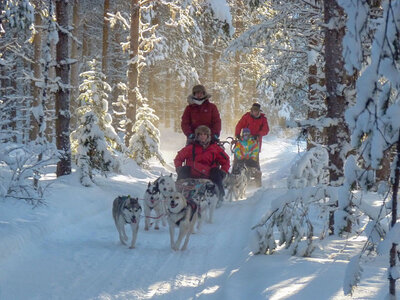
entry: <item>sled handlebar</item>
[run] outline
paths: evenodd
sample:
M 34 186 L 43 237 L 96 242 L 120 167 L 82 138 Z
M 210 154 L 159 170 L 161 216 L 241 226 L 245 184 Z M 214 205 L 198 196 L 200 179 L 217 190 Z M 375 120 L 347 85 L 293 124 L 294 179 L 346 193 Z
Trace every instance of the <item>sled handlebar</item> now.
M 218 143 L 222 148 L 226 144 L 230 145 L 230 147 L 231 153 L 234 153 L 234 149 L 236 145 L 237 141 L 237 139 L 233 137 L 227 137 L 225 141 L 219 141 Z

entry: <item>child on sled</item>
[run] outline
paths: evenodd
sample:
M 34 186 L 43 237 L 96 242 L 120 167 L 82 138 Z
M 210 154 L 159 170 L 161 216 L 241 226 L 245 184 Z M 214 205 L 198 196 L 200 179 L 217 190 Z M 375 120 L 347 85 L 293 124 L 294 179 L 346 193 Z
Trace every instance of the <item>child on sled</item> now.
M 241 134 L 237 140 L 233 150 L 234 154 L 234 160 L 232 168 L 232 173 L 234 174 L 239 173 L 241 169 L 245 166 L 249 170 L 248 174 L 249 179 L 254 178 L 255 183 L 257 187 L 261 187 L 261 175 L 259 160 L 259 144 L 256 138 L 252 136 L 249 128 L 243 128 Z

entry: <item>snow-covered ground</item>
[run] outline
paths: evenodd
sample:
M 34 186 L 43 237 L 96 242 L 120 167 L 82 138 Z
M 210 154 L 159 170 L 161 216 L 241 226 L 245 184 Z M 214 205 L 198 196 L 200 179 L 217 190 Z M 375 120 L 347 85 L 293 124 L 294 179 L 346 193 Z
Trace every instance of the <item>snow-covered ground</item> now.
M 95 299 L 229 299 L 383 299 L 388 289 L 385 266 L 389 263 L 378 259 L 372 260 L 365 266 L 361 283 L 352 297 L 343 295 L 342 287 L 346 264 L 361 243 L 356 239 L 346 244 L 342 240 L 327 238 L 311 258 L 294 257 L 282 250 L 273 255 L 252 255 L 251 248 L 254 238 L 251 227 L 256 224 L 267 209 L 271 201 L 286 191 L 286 178 L 293 162 L 299 157 L 297 143 L 271 136 L 265 137 L 261 157 L 263 176 L 263 187 L 257 191 L 249 190 L 247 199 L 225 204 L 216 211 L 214 224 L 205 224 L 202 229 L 191 237 L 187 251 L 175 252 L 170 249 L 168 227 L 162 227 L 158 230 L 143 231 L 144 223 L 142 218 L 135 250 L 120 244 L 111 213 L 112 201 L 116 196 L 128 194 L 142 198 L 148 181 L 153 180 L 162 173 L 172 171 L 172 160 L 176 152 L 185 143 L 180 135 L 169 135 L 161 144 L 162 151 L 169 165 L 166 169 L 154 163 L 151 171 L 142 171 L 134 168 L 134 164 L 125 166 L 125 175 L 113 175 L 106 178 L 97 178 L 97 185 L 87 188 L 80 185 L 78 175 L 74 173 L 56 180 L 52 174 L 46 178 L 53 182 L 47 191 L 46 205 L 34 209 L 22 202 L 8 199 L 0 202 L 0 300 Z

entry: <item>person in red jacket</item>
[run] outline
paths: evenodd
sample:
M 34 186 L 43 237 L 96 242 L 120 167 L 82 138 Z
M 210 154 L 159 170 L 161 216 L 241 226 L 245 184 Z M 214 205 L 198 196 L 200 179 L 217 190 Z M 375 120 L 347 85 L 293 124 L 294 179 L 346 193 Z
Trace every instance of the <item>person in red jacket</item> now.
M 262 137 L 269 133 L 269 127 L 267 119 L 264 113 L 261 112 L 260 104 L 254 103 L 251 108 L 250 111 L 244 114 L 237 124 L 235 130 L 235 135 L 239 140 L 241 132 L 243 128 L 249 128 L 252 136 L 258 141 L 259 147 L 259 152 L 261 152 L 262 141 Z M 258 170 L 260 170 L 259 158 L 257 158 Z
M 221 121 L 219 112 L 217 106 L 209 101 L 211 96 L 207 93 L 205 87 L 202 85 L 195 85 L 192 90 L 192 94 L 187 97 L 188 104 L 185 109 L 182 116 L 181 123 L 181 127 L 183 132 L 187 138 L 187 144 L 193 141 L 195 137 L 195 130 L 198 126 L 203 125 L 207 126 L 211 131 L 211 137 L 213 141 L 218 141 L 221 130 Z
M 222 182 L 229 170 L 230 166 L 230 162 L 229 157 L 224 150 L 218 144 L 211 142 L 211 129 L 204 125 L 199 125 L 195 131 L 195 141 L 192 143 L 186 146 L 178 152 L 174 160 L 174 164 L 178 175 L 177 179 L 194 178 L 205 178 L 209 179 L 215 183 L 219 190 L 219 201 L 223 201 L 224 191 Z

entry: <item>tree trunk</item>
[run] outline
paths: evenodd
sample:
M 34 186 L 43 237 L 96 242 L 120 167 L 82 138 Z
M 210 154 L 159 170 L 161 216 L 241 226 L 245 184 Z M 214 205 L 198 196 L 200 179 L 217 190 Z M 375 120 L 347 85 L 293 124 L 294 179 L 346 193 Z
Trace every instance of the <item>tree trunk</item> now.
M 318 63 L 316 59 L 309 64 L 308 81 L 308 90 L 309 100 L 310 106 L 308 110 L 308 119 L 318 119 L 327 112 L 322 110 L 322 106 L 324 108 L 323 97 L 316 86 L 323 86 L 325 83 L 323 79 L 319 77 Z M 313 127 L 308 128 L 307 150 L 310 150 L 316 144 L 325 144 L 323 132 L 319 128 Z M 310 25 L 314 28 L 312 36 L 309 37 L 309 51 L 316 51 L 313 49 L 319 48 L 321 43 L 320 31 L 313 20 Z
M 128 68 L 128 102 L 126 115 L 127 119 L 125 143 L 128 147 L 129 141 L 132 135 L 133 126 L 136 121 L 136 113 L 137 101 L 136 88 L 138 88 L 139 77 L 138 64 L 137 62 L 139 49 L 139 37 L 140 15 L 140 11 L 139 0 L 132 0 L 131 16 L 130 33 L 130 54 L 129 56 L 130 60 Z
M 234 113 L 233 120 L 239 120 L 242 114 L 240 110 L 240 105 L 241 101 L 240 96 L 240 62 L 239 53 L 237 52 L 235 53 L 234 74 L 234 78 L 233 93 L 234 97 L 233 102 L 233 111 Z
M 72 33 L 73 37 L 76 38 L 71 40 L 71 58 L 77 61 L 71 65 L 71 84 L 72 88 L 70 98 L 71 111 L 75 112 L 79 105 L 77 101 L 79 94 L 79 77 L 81 57 L 78 53 L 81 47 L 76 40 L 81 40 L 81 34 L 80 36 L 81 31 L 80 22 L 80 9 L 78 0 L 74 0 L 73 3 L 72 23 L 73 28 Z M 76 114 L 71 114 L 71 130 L 75 130 L 77 126 L 77 118 Z
M 33 96 L 33 101 L 32 106 L 35 107 L 39 106 L 40 100 L 40 88 L 35 84 L 37 80 L 41 77 L 41 63 L 40 65 L 42 42 L 42 31 L 41 27 L 42 25 L 42 21 L 39 8 L 37 2 L 35 2 L 35 13 L 34 20 L 36 31 L 33 41 L 34 54 L 33 67 L 33 74 L 35 79 L 32 84 Z M 38 121 L 31 113 L 31 124 L 30 137 L 30 141 L 35 141 L 38 135 L 39 127 Z
M 343 160 L 340 151 L 344 141 L 342 134 L 345 139 L 348 135 L 348 130 L 345 125 L 344 118 L 344 113 L 346 106 L 346 102 L 343 93 L 338 92 L 340 85 L 344 84 L 344 71 L 342 53 L 342 42 L 345 32 L 343 27 L 339 28 L 326 28 L 325 37 L 325 72 L 327 96 L 326 100 L 328 109 L 327 116 L 337 121 L 339 124 L 330 126 L 327 131 L 328 144 L 331 148 L 329 152 L 329 158 L 331 163 L 330 172 L 330 182 L 337 186 L 339 180 L 343 177 Z M 325 18 L 325 24 L 330 24 L 332 18 L 338 19 L 343 16 L 343 9 L 337 4 L 336 0 L 325 0 L 324 4 Z
M 57 165 L 57 169 L 56 173 L 58 177 L 64 175 L 71 174 L 71 153 L 69 136 L 70 134 L 69 124 L 70 120 L 69 101 L 69 91 L 68 87 L 69 83 L 69 65 L 68 61 L 69 57 L 68 48 L 68 35 L 66 31 L 68 30 L 68 1 L 62 0 L 58 0 L 56 3 L 56 18 L 59 25 L 63 30 L 58 29 L 58 34 L 59 40 L 56 47 L 56 59 L 57 65 L 56 70 L 56 74 L 59 78 L 59 87 L 56 96 L 56 142 L 57 148 L 61 153 L 61 158 Z
M 398 141 L 396 146 L 397 158 L 395 170 L 394 175 L 394 181 L 392 189 L 392 213 L 391 228 L 393 228 L 397 221 L 397 209 L 398 193 L 400 177 L 400 131 L 399 133 Z M 396 265 L 397 248 L 397 244 L 393 242 L 390 252 L 390 261 L 389 284 L 389 291 L 392 298 L 396 299 L 395 294 L 396 296 L 396 279 L 392 277 L 392 273 Z
M 108 63 L 107 59 L 108 53 L 108 48 L 109 28 L 108 14 L 109 10 L 110 2 L 109 0 L 104 0 L 104 4 L 103 23 L 103 30 L 102 59 L 102 71 L 107 77 L 107 71 L 108 67 L 107 63 Z
M 337 186 L 342 183 L 344 172 L 343 168 L 344 164 L 344 157 L 346 153 L 342 153 L 342 149 L 346 149 L 345 145 L 348 141 L 349 136 L 348 129 L 344 120 L 344 112 L 347 106 L 342 86 L 346 84 L 346 78 L 344 70 L 344 64 L 342 56 L 342 41 L 346 30 L 343 26 L 339 28 L 331 26 L 325 28 L 325 77 L 327 96 L 326 95 L 327 111 L 327 117 L 331 118 L 338 123 L 326 128 L 327 143 L 329 148 L 330 174 L 330 185 Z M 325 24 L 341 24 L 340 20 L 344 15 L 343 9 L 338 5 L 336 0 L 324 0 L 324 20 Z M 333 220 L 332 211 L 329 221 L 330 234 L 333 234 Z

